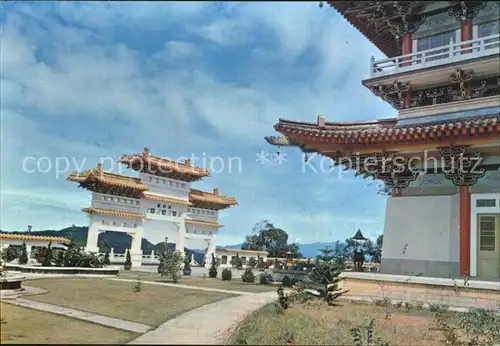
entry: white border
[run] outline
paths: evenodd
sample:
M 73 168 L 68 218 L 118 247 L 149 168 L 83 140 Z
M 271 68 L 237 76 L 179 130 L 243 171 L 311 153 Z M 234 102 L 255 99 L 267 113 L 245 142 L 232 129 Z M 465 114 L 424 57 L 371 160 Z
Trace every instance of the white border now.
M 477 222 L 477 214 L 482 213 L 500 213 L 500 193 L 488 193 L 484 194 L 471 194 L 470 202 L 471 204 L 470 234 L 470 276 L 477 276 Z M 497 200 L 496 207 L 484 207 L 476 208 L 476 201 L 479 199 L 493 199 L 493 198 Z

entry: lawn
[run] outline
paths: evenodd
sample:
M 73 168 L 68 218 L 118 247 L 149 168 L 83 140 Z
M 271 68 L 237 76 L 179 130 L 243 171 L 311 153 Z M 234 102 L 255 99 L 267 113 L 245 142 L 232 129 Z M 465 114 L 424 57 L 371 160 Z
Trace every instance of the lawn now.
M 14 343 L 31 344 L 83 344 L 100 344 L 104 343 L 109 344 L 123 344 L 128 342 L 137 337 L 137 334 L 124 331 L 74 319 L 67 317 L 45 312 L 34 310 L 5 303 L 0 303 L 0 312 L 2 320 L 1 329 L 1 344 L 10 344 Z
M 136 322 L 152 326 L 157 326 L 183 312 L 223 299 L 232 297 L 235 295 L 224 293 L 203 291 L 144 284 L 140 292 L 133 292 L 134 283 L 114 281 L 96 278 L 70 278 L 66 279 L 44 279 L 28 281 L 25 286 L 39 287 L 48 290 L 48 293 L 29 296 L 25 298 L 37 301 L 54 304 Z
M 368 326 L 371 320 L 375 318 L 374 325 L 375 336 L 392 345 L 445 345 L 444 334 L 436 327 L 436 323 L 431 312 L 424 310 L 377 306 L 367 303 L 342 301 L 340 306 L 330 307 L 323 302 L 317 300 L 299 304 L 293 304 L 291 308 L 280 313 L 274 305 L 269 305 L 254 313 L 243 321 L 238 327 L 230 340 L 230 344 L 266 345 L 273 344 L 283 345 L 292 344 L 319 345 L 317 344 L 344 345 L 355 344 L 351 330 L 359 326 Z M 445 318 L 450 323 L 456 323 L 456 314 L 448 312 Z M 388 319 L 386 312 L 388 308 L 391 312 Z M 374 342 L 373 344 L 379 345 L 383 342 Z M 364 341 L 363 345 L 369 344 Z
M 237 291 L 256 293 L 274 291 L 277 289 L 275 286 L 266 284 L 259 284 L 257 274 L 256 277 L 255 283 L 246 283 L 241 280 L 241 278 L 234 278 L 230 281 L 224 281 L 220 279 L 220 272 L 219 277 L 214 279 L 214 278 L 194 276 L 183 276 L 178 282 L 179 284 L 188 285 L 199 287 L 213 288 Z M 135 279 L 139 278 L 143 281 L 164 282 L 171 282 L 171 280 L 156 273 L 132 271 L 121 271 L 118 277 L 125 279 Z

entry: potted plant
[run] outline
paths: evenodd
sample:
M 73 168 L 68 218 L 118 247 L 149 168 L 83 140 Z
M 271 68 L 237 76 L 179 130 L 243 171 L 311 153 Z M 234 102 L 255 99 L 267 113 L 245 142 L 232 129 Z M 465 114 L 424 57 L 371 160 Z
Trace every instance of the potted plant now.
M 192 271 L 190 267 L 191 257 L 191 255 L 187 253 L 185 253 L 184 260 L 184 264 L 183 273 L 185 276 L 189 276 L 190 275 Z
M 131 255 L 130 256 L 130 252 L 127 248 L 126 253 L 126 259 L 124 265 L 124 269 L 126 270 L 130 270 L 132 266 Z

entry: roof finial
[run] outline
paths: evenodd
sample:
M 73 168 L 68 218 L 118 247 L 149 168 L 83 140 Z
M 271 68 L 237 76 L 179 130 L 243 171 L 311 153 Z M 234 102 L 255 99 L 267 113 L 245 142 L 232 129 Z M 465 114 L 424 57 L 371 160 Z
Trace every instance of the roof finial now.
M 219 195 L 219 189 L 218 188 L 214 188 L 213 191 L 214 195 Z
M 326 119 L 323 115 L 319 114 L 317 116 L 317 125 L 321 128 L 325 127 Z
M 144 147 L 143 155 L 145 156 L 149 156 L 150 152 L 150 149 L 148 147 Z
M 185 165 L 190 166 L 190 159 L 188 158 L 186 159 L 185 160 Z
M 100 162 L 98 162 L 95 170 L 97 172 L 95 173 L 101 174 L 103 170 L 102 169 L 102 163 Z

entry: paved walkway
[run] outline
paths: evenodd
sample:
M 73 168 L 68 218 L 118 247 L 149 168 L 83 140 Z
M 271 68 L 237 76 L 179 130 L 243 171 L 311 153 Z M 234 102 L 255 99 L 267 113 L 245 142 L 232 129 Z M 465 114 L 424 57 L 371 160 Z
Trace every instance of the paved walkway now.
M 248 294 L 216 302 L 194 309 L 168 321 L 156 329 L 145 334 L 130 342 L 130 344 L 210 344 L 226 344 L 237 325 L 249 314 L 270 303 L 277 300 L 276 292 L 264 292 L 266 293 Z
M 256 293 L 234 290 L 230 290 L 214 288 L 203 287 L 201 286 L 187 285 L 170 283 L 150 281 L 145 281 L 141 280 L 142 284 L 147 284 L 165 286 L 179 288 L 195 290 L 201 291 L 205 291 L 225 293 L 240 295 L 251 295 Z M 137 280 L 133 279 L 109 278 L 105 278 L 108 280 L 114 281 L 133 282 L 137 282 Z
M 152 328 L 151 326 L 110 317 L 100 315 L 88 312 L 68 308 L 51 304 L 43 303 L 22 298 L 18 298 L 13 300 L 2 300 L 2 302 L 33 309 L 66 316 L 95 323 L 98 324 L 123 330 L 143 334 Z

